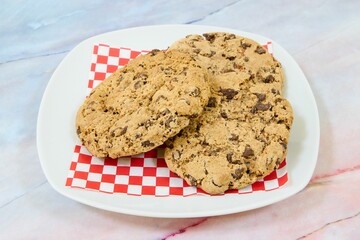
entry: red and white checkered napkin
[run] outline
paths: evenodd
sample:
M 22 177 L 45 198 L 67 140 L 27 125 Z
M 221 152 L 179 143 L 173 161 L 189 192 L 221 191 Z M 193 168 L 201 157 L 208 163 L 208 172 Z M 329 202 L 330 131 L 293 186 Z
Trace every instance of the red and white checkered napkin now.
M 196 194 L 209 195 L 200 189 L 189 185 L 182 179 L 168 169 L 164 159 L 164 148 L 160 147 L 142 154 L 116 159 L 107 158 L 103 159 L 96 158 L 89 153 L 86 148 L 80 144 L 74 145 L 74 152 L 66 182 L 66 186 L 110 193 L 123 193 L 131 195 L 175 196 L 188 196 Z M 94 45 L 89 81 L 88 82 L 87 94 L 103 80 L 120 67 L 124 66 L 127 62 L 141 54 L 148 52 L 143 50 L 139 51 L 126 48 L 116 48 L 103 44 Z M 286 169 L 286 161 L 284 160 L 280 167 L 269 175 L 249 186 L 239 190 L 229 190 L 224 194 L 238 194 L 251 193 L 257 191 L 268 191 L 276 189 L 286 184 L 288 180 L 288 175 Z M 264 46 L 272 54 L 271 42 L 267 42 Z

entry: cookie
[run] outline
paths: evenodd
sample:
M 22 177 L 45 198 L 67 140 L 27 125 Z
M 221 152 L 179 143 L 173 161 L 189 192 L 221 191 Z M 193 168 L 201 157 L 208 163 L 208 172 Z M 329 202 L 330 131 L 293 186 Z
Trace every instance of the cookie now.
M 228 76 L 236 76 L 240 74 L 242 79 L 248 79 L 240 84 L 251 84 L 256 85 L 260 84 L 266 87 L 270 87 L 281 94 L 284 83 L 284 78 L 281 64 L 270 54 L 268 53 L 266 49 L 256 42 L 250 39 L 233 34 L 219 33 L 205 33 L 204 36 L 198 35 L 190 35 L 174 43 L 170 48 L 189 53 L 209 70 L 213 75 L 217 76 L 217 82 L 224 82 Z M 228 81 L 230 85 L 233 83 Z
M 210 81 L 211 95 L 203 113 L 195 119 L 176 136 L 166 143 L 165 159 L 169 169 L 185 179 L 188 184 L 202 188 L 206 192 L 212 194 L 218 194 L 230 189 L 239 189 L 253 183 L 267 175 L 277 168 L 286 156 L 288 140 L 293 119 L 293 112 L 290 104 L 281 94 L 284 81 L 281 66 L 267 51 L 254 41 L 233 34 L 221 33 L 210 33 L 203 36 L 192 35 L 174 44 L 170 49 L 177 49 L 181 51 L 188 52 L 210 72 Z
M 208 82 L 208 75 L 206 70 L 187 54 L 174 50 L 162 51 L 154 50 L 149 53 L 132 60 L 123 68 L 119 69 L 93 90 L 78 111 L 76 119 L 77 134 L 87 149 L 96 157 L 108 157 L 115 158 L 142 153 L 161 145 L 170 137 L 174 136 L 182 129 L 189 125 L 190 119 L 198 116 L 203 110 L 208 101 L 210 92 Z

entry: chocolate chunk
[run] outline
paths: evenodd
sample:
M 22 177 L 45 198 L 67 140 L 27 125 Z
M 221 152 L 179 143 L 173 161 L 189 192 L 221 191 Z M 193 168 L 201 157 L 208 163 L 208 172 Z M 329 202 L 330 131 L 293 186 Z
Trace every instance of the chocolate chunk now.
M 225 58 L 229 60 L 232 61 L 237 57 L 233 56 L 230 56 L 228 57 Z
M 208 102 L 207 107 L 212 107 L 210 108 L 216 107 L 216 98 L 214 97 L 210 97 Z
M 220 72 L 222 73 L 235 72 L 235 70 L 231 69 L 225 69 Z
M 139 79 L 139 78 L 143 79 L 147 79 L 148 77 L 148 75 L 144 72 L 140 72 L 142 73 L 137 73 L 134 77 L 134 79 Z
M 233 99 L 235 95 L 239 94 L 237 93 L 239 92 L 233 89 L 220 89 L 220 91 L 225 97 L 226 95 L 226 99 L 229 100 Z
M 180 158 L 181 154 L 182 153 L 178 150 L 176 150 L 172 152 L 172 157 L 174 160 L 178 160 Z
M 287 144 L 285 142 L 281 141 L 280 144 L 281 146 L 282 144 L 283 149 L 286 150 L 287 148 Z
M 244 151 L 242 155 L 243 157 L 248 158 L 252 156 L 254 156 L 254 152 L 250 146 L 246 146 Z
M 228 117 L 226 113 L 227 112 L 221 112 L 220 114 L 222 118 L 227 119 Z
M 161 112 L 162 115 L 166 115 L 170 113 L 170 110 L 167 108 Z
M 172 116 L 171 116 L 166 120 L 165 125 L 166 128 L 171 128 L 170 124 L 171 122 L 175 122 L 175 118 Z
M 232 134 L 231 133 L 231 137 L 228 139 L 231 141 L 238 141 L 239 137 L 238 135 Z
M 120 136 L 125 134 L 127 132 L 128 126 L 125 126 L 125 128 L 124 126 L 120 132 Z
M 264 101 L 266 97 L 266 94 L 259 93 L 255 93 L 256 97 L 257 95 L 258 101 Z
M 278 90 L 274 89 L 271 89 L 271 92 L 274 94 L 279 95 L 280 94 Z
M 226 157 L 228 162 L 231 162 L 232 160 L 233 152 L 229 152 L 231 153 L 227 153 Z
M 225 40 L 229 40 L 234 39 L 237 37 L 233 34 L 227 34 L 224 39 Z
M 245 62 L 248 62 L 249 60 L 248 56 L 247 58 L 246 56 L 244 59 Z
M 159 52 L 161 51 L 158 49 L 153 49 L 153 50 L 149 52 L 150 56 L 154 56 Z
M 148 140 L 145 141 L 140 144 L 144 147 L 152 147 L 156 145 Z
M 244 65 L 240 64 L 238 64 L 235 62 L 234 61 L 233 67 L 240 70 L 240 71 L 244 70 Z
M 216 38 L 215 34 L 208 33 L 204 33 L 203 35 L 207 41 L 209 41 L 211 44 L 215 39 Z
M 245 49 L 249 47 L 251 47 L 251 44 L 249 43 L 245 42 L 241 44 L 241 46 L 244 50 Z
M 122 127 L 115 128 L 115 129 L 111 131 L 110 135 L 112 136 L 110 137 L 121 136 L 123 135 L 127 132 L 128 126 L 126 126 L 122 128 Z M 116 132 L 118 132 L 119 129 L 121 129 L 119 133 L 117 135 Z
M 253 108 L 251 111 L 253 113 L 257 112 L 258 110 L 263 111 L 269 110 L 271 107 L 271 105 L 269 104 L 265 104 L 258 102 Z
M 192 176 L 188 174 L 185 174 L 187 175 L 183 175 L 186 177 L 190 183 L 190 185 L 195 186 L 197 186 L 197 180 Z
M 141 81 L 137 81 L 134 85 L 135 90 L 136 89 L 140 88 L 142 84 L 141 85 L 142 82 Z
M 81 131 L 80 127 L 78 127 L 76 132 L 77 132 L 78 135 L 80 135 Z
M 274 81 L 275 79 L 273 75 L 270 75 L 266 77 L 263 81 L 265 83 L 270 83 Z
M 196 87 L 193 91 L 191 91 L 189 95 L 192 96 L 196 97 L 200 95 L 201 92 L 199 88 Z
M 263 54 L 267 52 L 266 51 L 263 47 L 259 46 L 258 45 L 255 51 L 255 52 L 259 54 Z
M 146 129 L 152 125 L 152 121 L 149 119 L 145 121 L 140 124 L 140 126 L 144 126 Z
M 237 180 L 241 179 L 242 175 L 243 177 L 244 169 L 242 168 L 238 168 L 238 170 L 237 168 L 233 174 L 232 172 L 232 177 Z

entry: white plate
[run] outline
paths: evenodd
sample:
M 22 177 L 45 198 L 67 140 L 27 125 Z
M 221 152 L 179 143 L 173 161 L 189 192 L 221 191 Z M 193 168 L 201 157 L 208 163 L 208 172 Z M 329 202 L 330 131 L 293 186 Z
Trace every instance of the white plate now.
M 227 195 L 211 197 L 205 196 L 176 197 L 132 196 L 121 194 L 109 194 L 65 187 L 65 183 L 73 151 L 74 145 L 77 141 L 75 126 L 75 114 L 82 102 L 87 84 L 93 44 L 104 43 L 115 46 L 140 49 L 166 48 L 173 42 L 190 34 L 218 31 L 230 32 L 247 37 L 259 42 L 266 42 L 270 40 L 255 34 L 229 29 L 207 26 L 183 25 L 160 25 L 126 29 L 103 34 L 87 39 L 74 48 L 64 59 L 53 74 L 44 93 L 39 112 L 37 127 L 37 144 L 39 156 L 43 170 L 49 182 L 55 190 L 72 199 L 91 206 L 117 212 L 135 215 L 158 217 L 194 217 L 219 215 L 239 212 L 257 208 L 271 204 L 287 198 L 303 189 L 309 181 L 316 165 L 319 142 L 319 119 L 316 103 L 308 83 L 303 73 L 295 61 L 283 48 L 273 41 L 274 56 L 282 63 L 286 79 L 285 94 L 293 106 L 294 112 L 294 122 L 290 137 L 287 166 L 289 181 L 285 186 L 277 190 L 266 192 L 256 192 L 251 194 Z

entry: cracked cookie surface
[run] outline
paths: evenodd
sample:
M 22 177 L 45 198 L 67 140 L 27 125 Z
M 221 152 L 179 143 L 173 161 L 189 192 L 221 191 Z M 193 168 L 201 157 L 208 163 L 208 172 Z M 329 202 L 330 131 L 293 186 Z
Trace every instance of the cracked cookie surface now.
M 170 48 L 190 53 L 199 62 L 210 71 L 210 81 L 211 95 L 203 113 L 198 117 L 192 120 L 189 126 L 183 129 L 178 135 L 166 142 L 165 159 L 169 169 L 185 179 L 190 185 L 197 186 L 211 194 L 218 194 L 230 189 L 239 189 L 246 186 L 267 175 L 277 168 L 286 156 L 288 140 L 293 118 L 292 108 L 288 101 L 281 96 L 284 80 L 281 65 L 264 48 L 254 41 L 233 34 L 221 33 L 208 33 L 203 36 L 197 35 L 191 35 L 173 44 Z
M 208 74 L 190 55 L 174 50 L 162 51 L 154 50 L 149 53 L 132 60 L 124 67 L 115 72 L 92 91 L 78 111 L 76 119 L 77 133 L 81 141 L 94 156 L 116 158 L 145 152 L 162 144 L 169 138 L 173 136 L 189 124 L 191 118 L 195 118 L 200 115 L 208 101 L 210 92 L 208 82 Z

